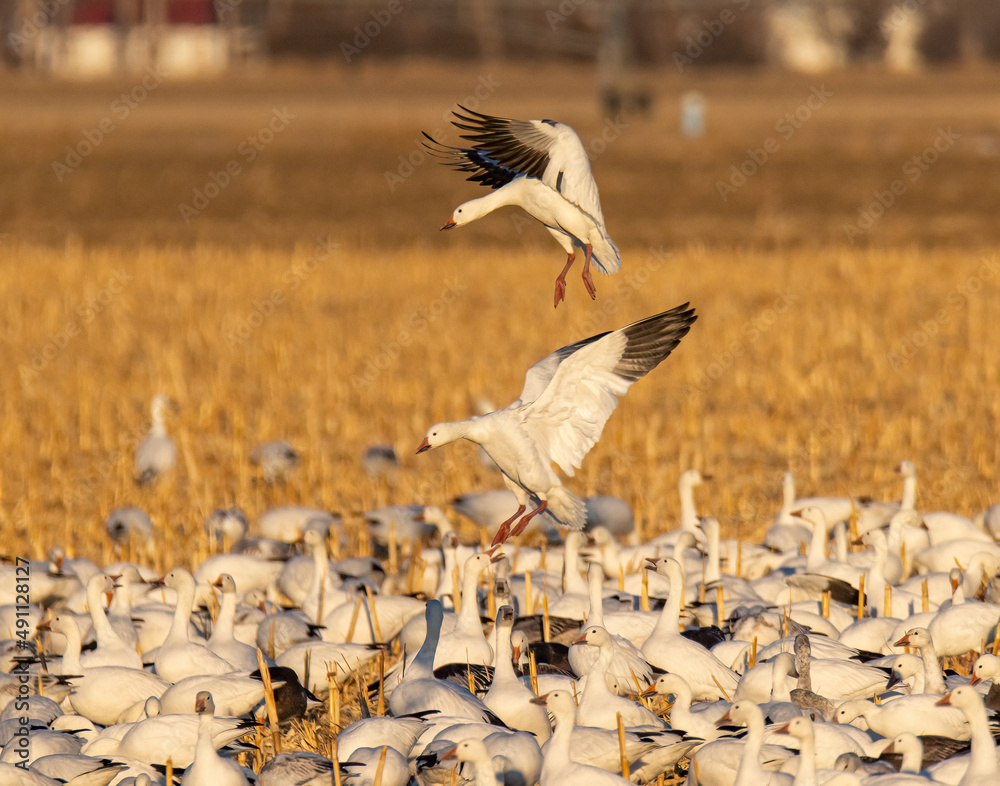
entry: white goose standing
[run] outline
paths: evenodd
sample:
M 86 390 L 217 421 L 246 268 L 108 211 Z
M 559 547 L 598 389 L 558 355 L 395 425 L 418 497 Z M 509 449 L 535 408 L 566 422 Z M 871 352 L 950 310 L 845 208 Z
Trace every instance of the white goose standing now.
M 163 578 L 163 583 L 177 592 L 176 605 L 171 626 L 166 638 L 156 651 L 154 666 L 157 675 L 171 682 L 177 682 L 189 676 L 229 673 L 235 670 L 231 664 L 209 650 L 205 645 L 190 641 L 189 627 L 196 591 L 195 580 L 185 568 L 175 568 Z
M 570 476 L 597 441 L 620 396 L 624 395 L 633 382 L 646 375 L 671 353 L 697 318 L 686 303 L 671 310 L 561 348 L 530 368 L 520 398 L 505 409 L 467 420 L 433 425 L 417 449 L 418 453 L 464 438 L 482 445 L 500 467 L 506 484 L 518 497 L 518 511 L 501 526 L 494 539 L 495 545 L 523 531 L 532 518 L 547 509 L 563 526 L 581 530 L 586 520 L 585 502 L 566 489 L 550 465 L 554 462 Z M 538 505 L 523 517 L 529 499 Z
M 136 448 L 134 465 L 135 481 L 140 485 L 154 481 L 162 474 L 172 469 L 176 462 L 176 447 L 173 441 L 167 434 L 164 421 L 165 412 L 170 404 L 170 399 L 158 393 L 152 400 L 151 411 L 152 422 L 148 434 Z
M 234 762 L 223 758 L 217 752 L 213 738 L 213 727 L 215 706 L 211 693 L 204 691 L 197 693 L 194 710 L 199 716 L 198 736 L 192 764 L 185 770 L 182 780 L 183 786 L 251 786 L 240 766 Z
M 701 700 L 714 700 L 733 697 L 739 682 L 739 677 L 713 654 L 698 643 L 689 640 L 680 634 L 679 624 L 683 578 L 679 562 L 671 558 L 664 557 L 654 560 L 649 557 L 650 567 L 666 577 L 670 584 L 670 591 L 655 629 L 642 647 L 643 656 L 651 665 L 682 676 L 690 685 L 694 698 Z
M 556 306 L 565 296 L 565 277 L 574 261 L 577 248 L 585 254 L 582 278 L 592 300 L 597 294 L 589 271 L 592 260 L 606 274 L 617 272 L 621 265 L 620 253 L 605 229 L 597 186 L 593 178 L 587 154 L 578 136 L 570 126 L 550 120 L 516 120 L 485 115 L 462 108 L 466 114 L 455 113 L 457 128 L 474 133 L 461 136 L 474 144 L 469 148 L 444 146 L 425 133 L 434 146 L 429 148 L 446 160 L 446 164 L 471 175 L 468 179 L 496 189 L 492 194 L 459 205 L 442 229 L 447 229 L 471 222 L 503 206 L 519 206 L 544 225 L 567 253 L 567 261 L 555 284 L 554 302 Z
M 527 731 L 534 735 L 540 744 L 549 738 L 551 730 L 546 712 L 536 704 L 531 703 L 534 695 L 515 674 L 513 667 L 513 649 L 511 643 L 511 634 L 514 622 L 514 612 L 510 606 L 503 606 L 498 610 L 496 622 L 496 653 L 494 675 L 489 690 L 484 697 L 484 702 L 509 728 Z

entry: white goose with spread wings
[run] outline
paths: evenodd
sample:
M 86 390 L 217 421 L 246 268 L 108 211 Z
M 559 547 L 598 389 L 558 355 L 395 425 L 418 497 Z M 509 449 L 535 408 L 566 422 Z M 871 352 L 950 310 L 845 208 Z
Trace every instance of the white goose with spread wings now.
M 582 279 L 592 299 L 597 295 L 589 270 L 592 260 L 604 274 L 616 273 L 621 267 L 620 253 L 606 231 L 597 186 L 591 171 L 588 156 L 576 132 L 568 125 L 550 120 L 517 120 L 490 116 L 462 108 L 464 114 L 456 112 L 454 126 L 469 133 L 460 136 L 473 144 L 467 148 L 445 146 L 426 134 L 432 145 L 427 146 L 457 170 L 470 173 L 469 180 L 495 189 L 492 194 L 459 205 L 442 229 L 447 229 L 474 221 L 500 207 L 510 205 L 519 206 L 544 225 L 568 254 L 566 265 L 555 282 L 555 306 L 565 297 L 565 277 L 574 261 L 577 249 L 583 250 L 585 257 Z
M 618 397 L 624 395 L 633 382 L 646 375 L 670 354 L 698 318 L 686 303 L 671 310 L 561 348 L 529 368 L 520 398 L 505 409 L 461 421 L 433 425 L 417 449 L 418 453 L 464 438 L 483 446 L 501 470 L 506 485 L 516 494 L 519 505 L 516 514 L 502 524 L 493 541 L 495 545 L 522 531 L 533 517 L 546 509 L 562 526 L 582 530 L 587 515 L 584 502 L 565 488 L 552 466 L 553 461 L 570 477 L 599 438 L 605 424 L 617 404 Z M 529 499 L 538 505 L 523 517 Z M 516 527 L 509 528 L 520 517 Z

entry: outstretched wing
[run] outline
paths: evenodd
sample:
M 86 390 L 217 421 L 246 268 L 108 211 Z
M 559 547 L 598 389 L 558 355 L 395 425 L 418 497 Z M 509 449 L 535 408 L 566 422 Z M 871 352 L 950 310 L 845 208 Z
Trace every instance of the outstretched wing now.
M 467 179 L 497 188 L 519 175 L 524 175 L 538 179 L 587 212 L 599 223 L 603 223 L 598 190 L 591 171 L 587 154 L 578 136 L 570 126 L 550 120 L 520 120 L 496 117 L 472 111 L 460 106 L 461 112 L 455 112 L 454 125 L 467 133 L 460 137 L 473 143 L 471 148 L 446 147 L 432 139 L 439 149 L 434 151 L 452 159 L 450 165 L 472 175 Z
M 520 402 L 520 412 L 525 427 L 543 455 L 571 476 L 599 437 L 618 400 L 636 380 L 646 375 L 670 354 L 698 317 L 686 303 L 671 310 L 557 350 L 529 370 Z

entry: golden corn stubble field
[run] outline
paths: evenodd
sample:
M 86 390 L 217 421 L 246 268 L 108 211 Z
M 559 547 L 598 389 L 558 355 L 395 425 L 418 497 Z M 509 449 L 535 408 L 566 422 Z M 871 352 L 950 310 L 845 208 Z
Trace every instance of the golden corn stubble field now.
M 861 71 L 811 78 L 764 72 L 650 72 L 639 75 L 654 97 L 652 113 L 616 121 L 601 117 L 594 99 L 594 74 L 586 67 L 366 62 L 354 69 L 292 65 L 217 81 L 173 83 L 168 77 L 80 85 L 13 76 L 0 84 L 0 234 L 4 363 L 1 480 L 2 552 L 38 556 L 55 543 L 95 559 L 110 558 L 102 523 L 111 507 L 136 503 L 150 512 L 157 527 L 157 567 L 194 563 L 209 553 L 202 520 L 216 506 L 240 504 L 252 518 L 272 505 L 299 503 L 352 514 L 386 502 L 445 504 L 458 493 L 501 487 L 466 442 L 416 457 L 412 453 L 430 423 L 467 417 L 481 397 L 501 407 L 518 396 L 528 366 L 559 346 L 689 301 L 701 317 L 672 357 L 630 390 L 569 487 L 580 494 L 615 493 L 632 503 L 646 535 L 677 526 L 677 475 L 692 466 L 716 476 L 697 496 L 701 511 L 719 516 L 726 535 L 758 538 L 779 507 L 781 472 L 791 467 L 804 494 L 854 494 L 897 499 L 901 486 L 892 468 L 904 458 L 918 465 L 918 506 L 972 514 L 997 501 L 1000 320 L 997 171 L 1000 87 L 994 71 L 940 72 L 905 78 Z M 501 116 L 558 118 L 575 126 L 591 153 L 609 230 L 621 248 L 625 267 L 614 277 L 595 276 L 599 297 L 590 302 L 574 269 L 565 303 L 552 310 L 552 286 L 564 256 L 545 231 L 510 208 L 443 235 L 436 231 L 457 204 L 485 192 L 421 154 L 419 130 L 456 143 L 444 115 L 458 101 Z M 180 404 L 167 423 L 180 453 L 176 472 L 149 490 L 132 484 L 132 450 L 148 424 L 149 398 L 161 391 Z M 247 458 L 257 441 L 287 438 L 305 459 L 288 484 L 258 484 Z M 403 461 L 395 486 L 376 485 L 360 469 L 360 452 L 371 443 L 393 444 Z M 687 141 L 677 133 L 680 94 L 696 87 L 706 98 L 707 135 Z

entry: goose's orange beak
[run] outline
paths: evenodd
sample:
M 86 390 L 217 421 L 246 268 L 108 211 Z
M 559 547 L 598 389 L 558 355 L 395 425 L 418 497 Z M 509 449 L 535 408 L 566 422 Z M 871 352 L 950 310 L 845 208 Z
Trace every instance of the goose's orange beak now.
M 442 231 L 450 229 L 456 226 L 454 220 L 449 219 L 449 221 L 442 226 L 439 231 Z
M 417 448 L 416 453 L 419 454 L 426 451 L 430 449 L 431 447 L 426 437 L 425 437 Z

